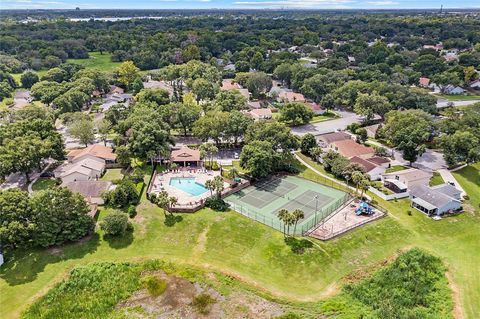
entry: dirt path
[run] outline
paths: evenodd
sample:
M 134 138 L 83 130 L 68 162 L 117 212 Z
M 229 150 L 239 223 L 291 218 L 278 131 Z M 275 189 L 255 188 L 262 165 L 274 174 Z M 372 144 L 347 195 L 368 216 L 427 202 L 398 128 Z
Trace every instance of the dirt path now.
M 455 319 L 465 319 L 461 305 L 460 290 L 456 283 L 454 281 L 450 273 L 448 272 L 447 271 L 446 275 L 449 285 L 450 290 L 451 288 L 453 303 L 454 301 L 453 315 Z
M 207 235 L 210 228 L 210 226 L 207 226 L 198 237 L 197 245 L 193 248 L 193 251 L 192 256 L 193 260 L 199 260 L 201 256 L 205 251 L 206 245 L 208 239 Z

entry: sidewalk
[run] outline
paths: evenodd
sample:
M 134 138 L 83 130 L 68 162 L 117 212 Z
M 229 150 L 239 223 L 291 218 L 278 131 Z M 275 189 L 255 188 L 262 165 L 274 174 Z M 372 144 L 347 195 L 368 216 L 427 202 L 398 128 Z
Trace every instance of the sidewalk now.
M 294 155 L 303 165 L 307 167 L 313 171 L 317 174 L 321 176 L 338 184 L 340 184 L 345 187 L 347 187 L 351 190 L 355 192 L 355 188 L 351 186 L 349 186 L 343 182 L 341 181 L 324 174 L 319 171 L 306 162 L 295 153 L 294 154 Z M 365 197 L 370 199 L 368 195 L 366 194 L 364 194 Z
M 456 180 L 452 173 L 449 170 L 445 169 L 440 169 L 436 171 L 441 175 L 441 176 L 445 183 L 453 183 L 456 188 L 462 192 L 462 197 L 468 196 L 467 195 L 467 194 L 462 187 Z

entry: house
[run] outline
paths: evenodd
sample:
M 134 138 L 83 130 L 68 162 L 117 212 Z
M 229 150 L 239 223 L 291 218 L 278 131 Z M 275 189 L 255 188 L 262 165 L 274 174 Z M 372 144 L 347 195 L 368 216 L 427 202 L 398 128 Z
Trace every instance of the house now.
M 480 88 L 480 80 L 476 80 L 472 82 L 469 86 L 471 88 L 479 90 Z
M 363 145 L 358 143 L 351 139 L 347 140 L 344 140 L 332 142 L 329 146 L 330 149 L 332 149 L 348 159 L 350 159 L 354 157 L 358 157 L 366 159 L 367 158 L 373 157 L 375 152 L 373 148 L 369 147 Z
M 223 79 L 222 81 L 222 85 L 220 89 L 225 91 L 230 90 L 238 89 L 236 90 L 238 90 L 242 88 L 238 83 L 234 82 L 234 80 L 232 79 Z
M 144 82 L 143 83 L 144 88 L 147 89 L 160 89 L 164 90 L 168 92 L 170 96 L 173 96 L 174 90 L 172 86 L 163 81 L 158 81 L 149 79 L 148 81 Z
M 272 119 L 272 114 L 271 109 L 267 108 L 260 108 L 258 109 L 253 109 L 248 112 L 249 116 L 255 120 L 255 121 L 262 120 Z
M 458 54 L 455 52 L 448 52 L 445 56 L 445 60 L 448 62 L 457 61 L 458 59 Z
M 67 158 L 69 162 L 74 163 L 82 160 L 87 158 L 105 163 L 106 164 L 111 164 L 115 163 L 117 156 L 113 151 L 112 148 L 99 144 L 94 144 L 85 148 L 72 150 L 67 154 Z
M 78 181 L 98 180 L 102 176 L 105 171 L 106 166 L 105 162 L 100 161 L 89 158 L 85 158 L 81 160 L 74 163 L 67 163 L 58 167 L 58 168 L 54 170 L 54 174 L 56 178 L 61 178 L 63 184 L 67 184 L 71 182 Z
M 318 135 L 316 137 L 317 143 L 318 143 L 320 147 L 324 147 L 325 148 L 333 142 L 345 140 L 351 140 L 352 138 L 353 137 L 349 134 L 345 132 L 335 132 L 333 133 L 324 134 Z
M 285 103 L 298 102 L 302 103 L 306 102 L 305 98 L 302 93 L 297 93 L 289 91 L 283 91 L 279 93 L 278 97 L 280 101 Z
M 419 84 L 421 87 L 428 88 L 430 83 L 430 79 L 426 77 L 420 77 L 419 80 Z
M 110 86 L 110 92 L 108 93 L 113 94 L 123 94 L 124 92 L 125 91 L 121 88 L 117 86 L 113 85 Z
M 350 159 L 350 163 L 355 163 L 361 166 L 366 174 L 370 177 L 371 180 L 378 180 L 380 179 L 382 174 L 385 173 L 386 168 L 385 165 L 379 164 L 377 163 L 384 158 L 376 157 L 366 159 L 356 156 L 355 156 Z M 388 159 L 384 159 L 386 164 L 390 162 Z
M 262 106 L 260 102 L 261 101 L 248 101 L 248 103 L 247 104 L 250 109 L 257 109 L 262 108 Z
M 73 192 L 81 194 L 89 204 L 103 205 L 104 203 L 102 196 L 103 193 L 110 190 L 114 188 L 114 186 L 110 181 L 106 181 L 87 180 L 89 181 L 74 181 L 68 183 L 64 186 Z
M 200 152 L 199 150 L 192 149 L 186 146 L 182 146 L 180 149 L 172 150 L 170 158 L 170 162 L 184 167 L 193 166 L 200 166 L 201 163 Z
M 403 170 L 389 173 L 382 174 L 381 179 L 386 187 L 393 191 L 397 193 L 403 192 L 412 188 L 419 185 L 428 185 L 431 178 L 433 174 L 420 170 L 413 168 Z
M 314 102 L 306 102 L 305 105 L 311 109 L 315 115 L 321 115 L 325 113 L 327 111 L 318 104 Z
M 448 85 L 443 88 L 443 92 L 450 95 L 457 95 L 464 94 L 465 92 L 465 90 L 459 86 L 449 85 Z
M 243 88 L 242 87 L 241 85 L 233 81 L 235 80 L 232 79 L 223 79 L 222 81 L 222 85 L 220 89 L 221 90 L 225 91 L 234 90 L 238 90 L 242 96 L 244 96 L 247 100 L 247 102 L 250 98 L 250 94 L 248 90 Z
M 410 194 L 411 206 L 429 215 L 441 215 L 449 211 L 455 211 L 461 209 L 461 201 L 454 197 L 458 195 L 458 190 L 454 187 L 448 184 L 444 184 L 436 187 L 431 187 L 424 185 L 417 185 L 410 190 Z
M 222 68 L 226 71 L 236 71 L 236 69 L 235 64 L 231 63 L 230 63 L 226 65 Z

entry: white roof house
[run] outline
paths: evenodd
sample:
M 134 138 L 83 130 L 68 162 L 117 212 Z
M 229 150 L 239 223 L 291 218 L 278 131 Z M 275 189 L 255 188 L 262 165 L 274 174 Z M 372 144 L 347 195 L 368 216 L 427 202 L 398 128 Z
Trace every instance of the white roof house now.
M 413 168 L 408 169 L 389 173 L 382 174 L 381 178 L 384 183 L 392 180 L 396 180 L 396 184 L 400 185 L 403 184 L 405 188 L 410 189 L 418 185 L 428 185 L 431 178 L 433 174 L 420 170 Z

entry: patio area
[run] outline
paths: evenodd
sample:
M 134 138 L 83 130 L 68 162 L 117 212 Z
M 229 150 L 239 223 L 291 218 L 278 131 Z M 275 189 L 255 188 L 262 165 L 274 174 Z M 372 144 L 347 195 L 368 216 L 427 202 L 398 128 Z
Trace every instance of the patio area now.
M 158 194 L 162 191 L 166 191 L 169 195 L 177 198 L 178 202 L 175 206 L 175 208 L 190 208 L 201 207 L 206 198 L 210 197 L 211 193 L 205 186 L 206 181 L 214 179 L 216 176 L 220 176 L 220 171 L 213 171 L 207 170 L 203 169 L 188 169 L 163 172 L 155 175 L 151 186 L 150 193 Z M 230 183 L 224 182 L 224 192 L 229 191 L 230 189 Z

